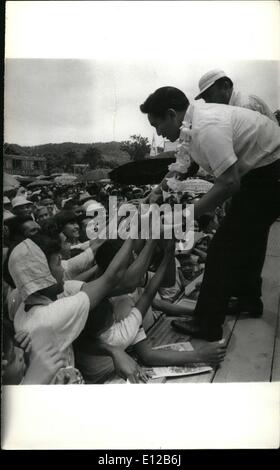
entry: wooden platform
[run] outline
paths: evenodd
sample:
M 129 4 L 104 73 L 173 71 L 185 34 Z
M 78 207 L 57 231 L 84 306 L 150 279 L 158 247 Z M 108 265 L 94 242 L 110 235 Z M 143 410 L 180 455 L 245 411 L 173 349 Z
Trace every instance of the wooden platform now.
M 280 381 L 280 251 L 280 220 L 271 226 L 265 262 L 262 275 L 263 279 L 263 291 L 264 313 L 262 318 L 256 319 L 245 317 L 227 317 L 224 327 L 224 336 L 228 345 L 226 358 L 220 367 L 213 371 L 200 375 L 176 378 L 169 378 L 166 383 L 199 383 L 212 382 L 216 383 L 243 382 L 263 382 Z M 185 335 L 176 333 L 169 324 L 174 318 L 162 316 L 149 332 L 148 336 L 153 346 L 176 342 L 186 341 L 190 338 Z M 191 340 L 194 349 L 200 344 L 199 340 Z

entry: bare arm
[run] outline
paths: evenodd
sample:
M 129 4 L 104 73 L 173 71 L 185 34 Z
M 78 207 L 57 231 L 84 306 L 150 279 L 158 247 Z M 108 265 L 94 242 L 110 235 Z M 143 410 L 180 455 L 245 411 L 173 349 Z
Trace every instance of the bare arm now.
M 186 314 L 193 314 L 196 304 L 196 302 L 192 300 L 188 299 L 185 300 L 188 300 L 187 304 L 182 305 L 174 304 L 176 303 L 171 303 L 162 299 L 159 299 L 155 298 L 152 303 L 152 305 L 154 308 L 159 310 L 169 316 L 186 316 Z
M 153 350 L 150 346 L 147 340 L 143 340 L 135 345 L 135 350 L 137 355 L 143 364 L 147 366 L 185 366 L 200 363 L 217 364 L 223 360 L 226 353 L 226 347 L 222 344 L 218 342 L 207 343 L 203 345 L 195 350 L 191 351 L 160 350 Z
M 144 291 L 140 298 L 136 303 L 136 307 L 141 313 L 144 318 L 147 311 L 150 306 L 155 295 L 161 283 L 164 276 L 166 270 L 171 260 L 174 255 L 174 244 L 173 240 L 168 243 L 168 246 L 161 263 L 155 274 Z
M 81 273 L 75 277 L 75 280 L 78 280 L 84 282 L 88 282 L 93 279 L 96 272 L 99 266 L 95 265 L 94 266 L 87 270 Z
M 145 382 L 147 382 L 148 378 L 145 373 L 142 369 L 133 358 L 128 355 L 125 351 L 118 347 L 109 345 L 105 343 L 98 339 L 94 340 L 83 339 L 81 351 L 82 350 L 90 355 L 103 356 L 108 356 L 112 358 L 114 365 L 116 374 L 125 379 L 129 379 L 130 382 L 135 383 L 139 382 L 139 379 L 141 379 Z
M 146 244 L 136 259 L 128 268 L 123 278 L 112 295 L 118 295 L 118 291 L 130 291 L 141 285 L 142 278 L 147 271 L 150 264 L 151 260 L 156 244 L 156 240 L 147 240 Z

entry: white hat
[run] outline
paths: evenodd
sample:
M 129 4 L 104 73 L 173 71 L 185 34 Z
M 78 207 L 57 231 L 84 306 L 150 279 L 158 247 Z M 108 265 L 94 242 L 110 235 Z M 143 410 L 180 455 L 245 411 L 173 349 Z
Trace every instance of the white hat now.
M 10 200 L 7 196 L 4 196 L 3 199 L 3 204 L 5 205 L 6 204 L 10 204 L 11 201 Z
M 199 87 L 200 93 L 195 97 L 195 101 L 201 98 L 202 93 L 208 89 L 210 87 L 219 79 L 225 77 L 227 77 L 226 73 L 223 70 L 219 69 L 215 69 L 208 72 L 201 77 L 199 81 Z
M 32 205 L 32 202 L 28 200 L 23 196 L 16 196 L 16 197 L 12 199 L 12 207 L 14 208 L 18 206 L 30 204 Z
M 106 210 L 105 209 L 103 205 L 97 201 L 93 200 L 92 200 L 85 202 L 82 207 L 86 211 L 86 216 L 92 216 L 94 212 L 99 210 L 102 209 Z
M 79 202 L 82 203 L 83 203 L 87 201 L 93 197 L 86 191 L 84 192 L 81 194 L 80 193 Z

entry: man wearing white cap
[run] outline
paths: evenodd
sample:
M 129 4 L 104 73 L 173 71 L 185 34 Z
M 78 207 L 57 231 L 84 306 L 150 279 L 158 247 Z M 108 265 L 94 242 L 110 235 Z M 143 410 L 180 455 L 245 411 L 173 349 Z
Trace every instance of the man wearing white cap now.
M 207 103 L 211 103 L 228 104 L 232 106 L 237 106 L 246 108 L 257 111 L 266 116 L 276 123 L 278 122 L 275 116 L 266 103 L 262 99 L 255 95 L 247 95 L 234 89 L 232 81 L 223 70 L 215 69 L 208 72 L 201 77 L 199 81 L 199 87 L 200 93 L 195 98 L 195 100 L 203 99 Z
M 26 216 L 30 216 L 34 218 L 32 210 L 32 206 L 33 206 L 32 202 L 28 200 L 23 196 L 16 196 L 16 197 L 12 199 L 12 205 L 13 211 L 15 215 L 23 217 Z

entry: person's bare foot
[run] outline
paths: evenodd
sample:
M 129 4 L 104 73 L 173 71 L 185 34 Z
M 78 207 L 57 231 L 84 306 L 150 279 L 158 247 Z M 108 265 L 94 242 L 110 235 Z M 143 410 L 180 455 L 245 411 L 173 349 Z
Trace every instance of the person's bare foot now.
M 213 342 L 209 342 L 205 341 L 205 342 L 206 343 L 199 346 L 194 350 L 197 352 L 197 362 L 202 363 L 206 363 L 212 365 L 217 365 L 223 361 L 226 354 L 226 346 L 224 342 L 220 341 Z

